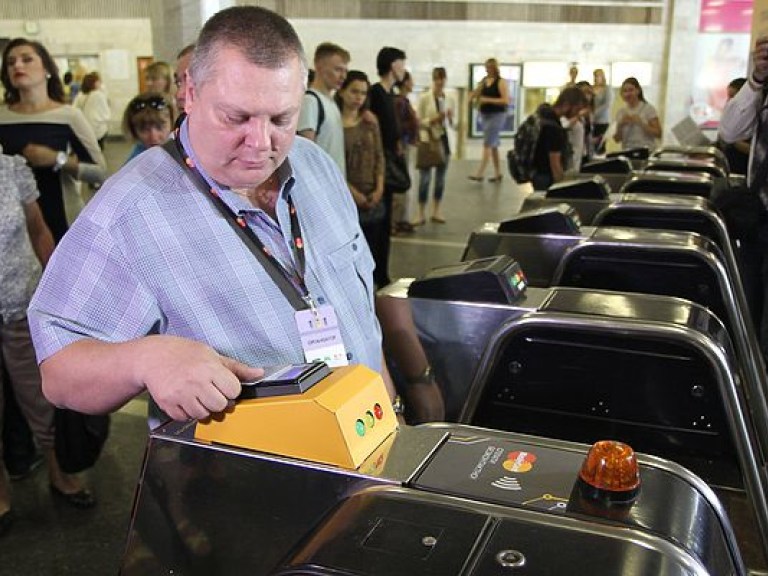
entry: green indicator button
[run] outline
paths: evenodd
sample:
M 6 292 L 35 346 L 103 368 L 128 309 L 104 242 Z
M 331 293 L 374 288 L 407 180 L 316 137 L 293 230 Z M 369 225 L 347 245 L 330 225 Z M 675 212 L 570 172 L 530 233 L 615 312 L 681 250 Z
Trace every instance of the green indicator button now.
M 361 437 L 365 435 L 366 429 L 365 424 L 362 419 L 358 419 L 355 424 L 356 431 L 359 436 L 361 436 Z

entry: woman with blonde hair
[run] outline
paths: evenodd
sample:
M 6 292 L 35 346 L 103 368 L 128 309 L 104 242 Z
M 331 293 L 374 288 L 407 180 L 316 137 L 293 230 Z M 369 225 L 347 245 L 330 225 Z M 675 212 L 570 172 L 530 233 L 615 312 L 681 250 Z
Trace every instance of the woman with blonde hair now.
M 485 61 L 486 75 L 478 84 L 471 96 L 471 101 L 475 102 L 479 107 L 484 137 L 483 146 L 483 153 L 481 163 L 475 175 L 468 176 L 470 180 L 479 182 L 483 180 L 483 175 L 488 163 L 492 162 L 495 175 L 487 181 L 492 182 L 500 182 L 502 178 L 498 148 L 500 144 L 500 133 L 506 120 L 509 97 L 509 90 L 507 82 L 501 77 L 498 62 L 494 57 Z
M 598 68 L 593 71 L 593 83 L 592 87 L 593 95 L 593 135 L 596 153 L 601 154 L 605 152 L 605 146 L 604 137 L 610 124 L 611 116 L 611 109 L 613 98 L 611 88 L 607 83 L 607 80 L 603 69 Z
M 172 91 L 174 86 L 173 77 L 173 69 L 167 62 L 161 61 L 151 63 L 145 68 L 144 73 L 145 87 L 143 92 L 147 93 L 151 92 L 160 94 L 167 98 L 170 102 L 174 102 Z M 176 110 L 171 107 L 171 121 L 173 122 L 176 117 Z

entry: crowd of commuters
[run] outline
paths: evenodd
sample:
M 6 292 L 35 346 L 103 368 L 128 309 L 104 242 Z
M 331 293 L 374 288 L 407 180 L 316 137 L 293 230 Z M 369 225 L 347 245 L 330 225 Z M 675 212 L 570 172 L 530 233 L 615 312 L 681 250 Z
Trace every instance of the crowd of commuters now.
M 145 68 L 145 90 L 131 99 L 123 113 L 123 131 L 135 144 L 123 167 L 107 183 L 103 151 L 112 112 L 98 72 L 86 73 L 70 106 L 55 62 L 41 43 L 13 39 L 4 50 L 0 75 L 6 96 L 0 111 L 0 249 L 11 257 L 0 262 L 0 368 L 47 464 L 52 494 L 77 507 L 92 507 L 96 501 L 79 476 L 62 472 L 53 453 L 54 404 L 89 413 L 112 411 L 142 392 L 150 392 L 151 425 L 163 418 L 202 418 L 224 409 L 239 394 L 241 381 L 260 377 L 264 366 L 313 360 L 293 319 L 310 310 L 334 319 L 338 363 L 359 362 L 380 372 L 393 399 L 401 391 L 411 405 L 410 421 L 435 420 L 444 415 L 440 391 L 407 310 L 375 299 L 375 290 L 389 284 L 390 238 L 430 223 L 445 224 L 443 201 L 451 155 L 450 135 L 459 111 L 446 91 L 446 68 L 432 68 L 431 85 L 412 100 L 413 85 L 403 49 L 387 46 L 377 54 L 375 83 L 361 70 L 348 70 L 353 56 L 341 46 L 325 41 L 314 51 L 312 80 L 305 91 L 309 68 L 296 32 L 282 17 L 259 7 L 223 9 L 206 23 L 196 43 L 180 50 L 174 67 L 158 61 Z M 622 148 L 654 147 L 663 134 L 659 117 L 636 78 L 625 78 L 619 92 L 623 104 L 612 119 L 613 94 L 602 69 L 594 69 L 593 82 L 580 81 L 575 65 L 556 100 L 536 107 L 540 129 L 534 151 L 533 189 L 544 190 L 604 151 L 609 133 Z M 503 179 L 499 147 L 508 116 L 510 89 L 494 57 L 485 62 L 486 75 L 470 93 L 470 102 L 477 107 L 483 132 L 482 157 L 470 181 L 500 183 Z M 768 57 L 760 57 L 750 80 L 734 86 L 721 133 L 732 154 L 748 155 L 762 121 L 753 113 L 768 75 Z M 389 173 L 409 169 L 408 157 L 436 143 L 436 160 L 418 165 L 417 214 L 412 222 L 406 217 L 407 189 L 395 184 Z M 8 478 L 0 472 L 0 535 L 13 519 Z M 79 181 L 101 186 L 85 207 L 76 187 Z M 228 220 L 248 233 L 233 236 Z

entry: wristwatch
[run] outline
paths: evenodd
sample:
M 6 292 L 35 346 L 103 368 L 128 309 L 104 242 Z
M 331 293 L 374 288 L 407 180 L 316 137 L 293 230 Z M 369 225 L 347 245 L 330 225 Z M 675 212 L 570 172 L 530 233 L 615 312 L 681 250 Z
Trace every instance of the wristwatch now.
M 405 410 L 405 405 L 400 395 L 396 395 L 392 403 L 393 410 L 396 415 L 400 415 L 404 414 Z
M 66 163 L 68 159 L 67 153 L 63 151 L 57 152 L 54 166 L 52 168 L 54 172 L 59 172 L 63 168 Z

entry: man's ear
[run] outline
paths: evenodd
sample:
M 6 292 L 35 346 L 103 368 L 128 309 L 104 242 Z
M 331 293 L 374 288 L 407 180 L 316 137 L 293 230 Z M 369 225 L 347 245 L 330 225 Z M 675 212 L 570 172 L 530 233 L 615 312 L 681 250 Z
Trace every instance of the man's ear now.
M 194 103 L 196 99 L 196 93 L 197 91 L 192 78 L 188 70 L 184 72 L 185 76 L 185 108 L 184 112 L 189 112 L 190 105 Z

